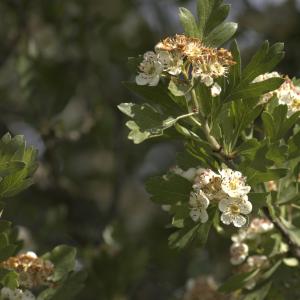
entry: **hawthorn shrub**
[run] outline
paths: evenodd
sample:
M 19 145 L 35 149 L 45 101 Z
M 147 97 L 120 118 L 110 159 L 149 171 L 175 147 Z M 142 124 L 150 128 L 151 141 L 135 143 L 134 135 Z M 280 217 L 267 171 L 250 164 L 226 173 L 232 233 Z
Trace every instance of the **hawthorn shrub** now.
M 125 124 L 130 130 L 128 138 L 137 144 L 153 138 L 182 141 L 185 150 L 178 154 L 176 166 L 162 175 L 149 178 L 146 183 L 146 189 L 154 202 L 161 206 L 170 216 L 168 227 L 173 229 L 169 237 L 169 245 L 173 248 L 184 248 L 191 245 L 204 247 L 213 231 L 233 242 L 228 250 L 233 276 L 217 288 L 215 284 L 202 278 L 194 282 L 186 299 L 205 299 L 198 296 L 207 289 L 217 299 L 300 299 L 300 292 L 297 286 L 300 279 L 299 265 L 300 253 L 299 185 L 300 159 L 300 81 L 285 74 L 280 74 L 274 70 L 284 56 L 284 46 L 281 42 L 271 45 L 267 41 L 263 43 L 247 65 L 242 64 L 239 47 L 236 41 L 231 41 L 229 49 L 221 48 L 236 34 L 237 24 L 225 21 L 231 8 L 220 0 L 197 0 L 197 18 L 187 9 L 181 7 L 178 14 L 185 33 L 164 38 L 145 54 L 136 58 L 130 58 L 130 65 L 135 67 L 136 73 L 135 81 L 124 83 L 128 89 L 143 99 L 144 104 L 122 103 L 117 107 L 131 119 Z

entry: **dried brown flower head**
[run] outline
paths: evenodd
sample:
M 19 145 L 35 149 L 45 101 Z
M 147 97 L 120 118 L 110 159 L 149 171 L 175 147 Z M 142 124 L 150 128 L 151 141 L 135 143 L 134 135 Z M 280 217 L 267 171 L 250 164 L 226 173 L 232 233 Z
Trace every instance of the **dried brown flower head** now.
M 184 56 L 193 66 L 195 75 L 199 74 L 205 74 L 205 76 L 209 76 L 215 78 L 225 75 L 227 71 L 228 67 L 235 64 L 231 52 L 223 48 L 220 49 L 208 47 L 205 46 L 200 39 L 188 37 L 184 35 L 176 35 L 173 37 L 168 37 L 163 40 L 155 46 L 156 51 L 180 52 L 183 58 Z
M 198 278 L 190 280 L 187 285 L 187 290 L 183 298 L 183 300 L 228 300 L 233 299 L 232 296 L 222 294 L 217 291 L 217 286 L 213 278 L 211 277 L 198 277 Z
M 18 255 L 14 257 L 11 257 L 5 261 L 1 263 L 1 267 L 5 269 L 12 270 L 19 274 L 19 280 L 20 286 L 27 288 L 32 288 L 44 285 L 51 285 L 49 278 L 54 272 L 54 265 L 50 261 L 42 259 L 38 257 L 32 252 L 27 253 Z

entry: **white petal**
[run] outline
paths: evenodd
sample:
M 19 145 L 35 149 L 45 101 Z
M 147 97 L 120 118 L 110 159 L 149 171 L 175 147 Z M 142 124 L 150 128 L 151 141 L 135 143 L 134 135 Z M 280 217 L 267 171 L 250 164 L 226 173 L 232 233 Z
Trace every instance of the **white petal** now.
M 256 282 L 255 279 L 251 279 L 248 281 L 247 282 L 245 285 L 245 288 L 249 290 L 255 289 L 253 288 L 256 286 Z
M 206 223 L 208 220 L 208 216 L 207 211 L 203 209 L 202 211 L 201 209 L 201 213 L 200 217 L 201 223 Z
M 219 202 L 218 207 L 221 212 L 225 212 L 230 206 L 232 203 L 232 199 L 228 198 L 224 198 L 226 199 L 223 199 Z
M 193 181 L 196 175 L 196 168 L 191 168 L 186 171 L 182 171 L 182 173 L 180 175 L 190 181 Z
M 242 201 L 240 205 L 239 205 L 241 213 L 247 215 L 247 214 L 251 213 L 252 209 L 252 205 L 250 201 Z
M 231 256 L 230 261 L 232 265 L 239 265 L 244 262 L 247 256 L 245 255 L 240 255 L 242 256 L 232 257 Z
M 143 57 L 144 57 L 144 60 L 157 60 L 157 56 L 156 53 L 153 52 L 153 51 L 149 51 L 145 53 Z
M 213 78 L 210 76 L 205 75 L 201 77 L 201 81 L 208 87 L 210 87 L 213 83 Z
M 198 195 L 199 199 L 201 202 L 202 207 L 206 209 L 209 205 L 210 201 L 209 200 L 205 194 L 202 190 L 199 190 Z
M 224 224 L 229 225 L 231 222 L 232 224 L 233 219 L 233 215 L 227 212 L 228 213 L 223 213 L 221 216 L 221 220 Z
M 201 213 L 199 209 L 192 209 L 190 212 L 190 216 L 194 222 L 197 222 L 199 219 L 201 215 Z
M 152 80 L 149 80 L 149 86 L 157 86 L 159 82 L 160 76 L 158 75 L 155 76 L 150 79 Z
M 140 74 L 136 76 L 136 84 L 139 85 L 147 85 L 149 82 L 149 77 L 142 73 L 140 73 Z
M 233 218 L 233 223 L 235 227 L 241 227 L 246 224 L 246 220 L 247 221 L 245 217 L 241 215 L 234 215 Z
M 211 88 L 211 93 L 212 97 L 216 97 L 216 96 L 220 95 L 220 94 L 222 90 L 221 86 L 217 83 L 215 83 Z

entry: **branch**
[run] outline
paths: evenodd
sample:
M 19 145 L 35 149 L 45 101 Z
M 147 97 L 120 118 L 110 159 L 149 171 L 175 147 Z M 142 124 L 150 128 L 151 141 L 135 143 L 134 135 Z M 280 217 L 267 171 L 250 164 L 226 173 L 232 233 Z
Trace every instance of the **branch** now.
M 288 231 L 282 222 L 277 218 L 272 218 L 272 217 L 268 208 L 264 206 L 263 211 L 264 213 L 267 218 L 273 223 L 275 228 L 279 231 L 288 245 L 289 247 L 289 253 L 296 257 L 296 258 L 300 259 L 300 248 L 297 243 L 296 243 L 292 240 Z

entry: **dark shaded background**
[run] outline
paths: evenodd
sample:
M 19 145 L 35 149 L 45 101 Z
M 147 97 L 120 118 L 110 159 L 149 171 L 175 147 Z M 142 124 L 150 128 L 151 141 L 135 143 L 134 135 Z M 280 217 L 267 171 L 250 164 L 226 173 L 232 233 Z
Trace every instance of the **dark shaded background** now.
M 123 88 L 121 81 L 134 79 L 134 74 L 126 67 L 127 57 L 136 56 L 152 48 L 158 40 L 167 35 L 182 32 L 177 17 L 177 6 L 185 6 L 195 12 L 195 1 L 156 0 L 50 0 L 0 0 L 0 7 L 0 127 L 1 135 L 10 130 L 13 134 L 24 134 L 29 142 L 40 149 L 40 166 L 36 174 L 36 185 L 8 202 L 4 217 L 21 225 L 20 234 L 25 240 L 25 248 L 42 253 L 58 244 L 66 243 L 77 247 L 79 253 L 78 268 L 85 268 L 89 275 L 86 287 L 77 298 L 84 300 L 151 300 L 181 299 L 187 279 L 202 273 L 216 273 L 219 280 L 228 274 L 228 241 L 224 238 L 210 237 L 208 250 L 190 249 L 180 252 L 168 249 L 167 238 L 170 231 L 164 227 L 168 224 L 168 215 L 150 202 L 143 187 L 144 178 L 162 172 L 174 164 L 175 152 L 180 146 L 177 142 L 154 141 L 135 146 L 125 138 L 128 132 L 124 125 L 125 121 L 116 108 L 118 103 L 137 99 Z M 240 24 L 238 38 L 245 62 L 264 39 L 285 42 L 287 51 L 286 59 L 279 67 L 280 71 L 297 77 L 300 71 L 300 1 L 270 0 L 232 0 L 231 18 Z

